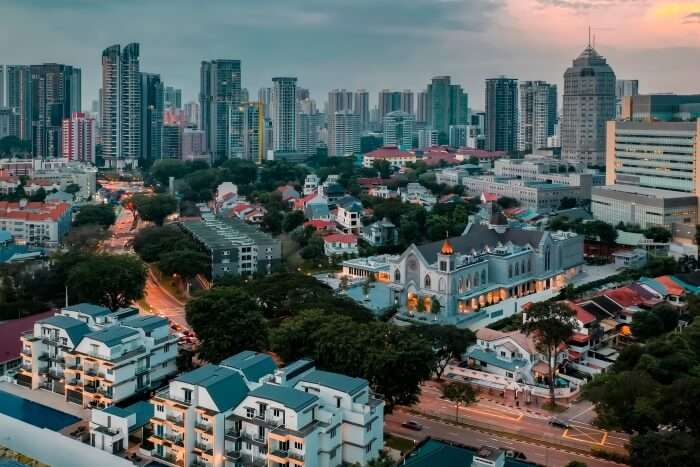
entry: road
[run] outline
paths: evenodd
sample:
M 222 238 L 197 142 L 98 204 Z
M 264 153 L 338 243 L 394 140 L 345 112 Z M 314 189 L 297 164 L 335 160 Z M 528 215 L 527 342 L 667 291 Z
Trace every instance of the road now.
M 577 453 L 532 442 L 521 441 L 461 426 L 457 426 L 444 422 L 436 421 L 412 414 L 408 414 L 399 410 L 385 416 L 385 431 L 395 435 L 415 440 L 417 442 L 429 436 L 434 438 L 448 440 L 475 447 L 486 445 L 519 451 L 524 453 L 529 461 L 550 467 L 561 467 L 573 460 L 583 462 L 589 467 L 619 467 L 620 464 Z M 404 428 L 400 424 L 409 419 L 418 421 L 424 428 L 420 431 L 415 431 Z M 549 442 L 557 442 L 556 437 Z

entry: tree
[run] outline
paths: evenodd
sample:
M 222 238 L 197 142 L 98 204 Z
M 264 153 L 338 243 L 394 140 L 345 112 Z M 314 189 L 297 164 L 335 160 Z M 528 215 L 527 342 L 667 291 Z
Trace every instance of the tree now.
M 69 194 L 75 195 L 76 193 L 80 192 L 81 188 L 80 185 L 74 183 L 70 183 L 65 187 L 64 191 Z
M 274 235 L 279 235 L 282 230 L 282 226 L 281 213 L 278 211 L 268 211 L 263 217 L 262 222 L 262 226 L 264 230 Z
M 476 339 L 474 333 L 468 329 L 460 329 L 454 326 L 434 324 L 435 325 L 424 325 L 416 328 L 417 332 L 425 339 L 430 342 L 435 354 L 435 366 L 434 371 L 440 380 L 448 364 L 453 360 L 460 360 L 470 344 L 474 343 Z
M 700 442 L 689 433 L 675 432 L 660 432 L 658 433 L 649 433 L 633 437 L 630 444 L 630 464 L 635 467 L 653 467 L 700 466 L 700 462 L 697 457 L 697 452 L 700 448 Z
M 79 301 L 100 304 L 114 311 L 121 307 L 129 306 L 133 301 L 142 298 L 146 279 L 146 266 L 135 256 L 124 255 L 95 254 L 86 256 L 83 260 L 70 269 L 68 276 L 67 285 L 71 292 L 77 296 Z
M 389 161 L 381 159 L 373 161 L 373 168 L 377 170 L 379 174 L 382 179 L 386 179 L 390 178 L 392 171 L 391 163 Z
M 537 302 L 528 310 L 527 319 L 523 324 L 521 330 L 528 335 L 532 335 L 536 340 L 539 350 L 547 359 L 550 394 L 550 405 L 555 406 L 555 378 L 556 360 L 559 346 L 565 343 L 572 335 L 577 326 L 574 310 L 562 303 Z
M 577 206 L 577 201 L 575 198 L 569 197 L 563 197 L 560 202 L 560 204 L 559 209 L 562 210 L 574 208 Z
M 634 314 L 631 329 L 634 336 L 641 340 L 645 340 L 662 335 L 673 330 L 677 327 L 679 319 L 679 313 L 673 306 L 667 303 L 662 303 L 649 310 L 645 310 Z
M 0 156 L 11 157 L 20 154 L 30 153 L 31 149 L 31 142 L 22 140 L 15 136 L 8 136 L 0 139 Z
M 508 209 L 512 208 L 517 207 L 521 204 L 519 202 L 517 199 L 510 197 L 504 196 L 497 199 L 496 204 L 502 208 L 503 209 Z
M 95 225 L 106 227 L 113 225 L 116 220 L 116 216 L 113 207 L 107 204 L 98 204 L 96 205 L 86 205 L 80 208 L 75 218 L 74 223 L 75 226 Z
M 177 208 L 177 201 L 173 196 L 165 194 L 155 194 L 151 195 L 143 194 L 138 194 L 133 196 L 133 204 L 141 219 L 154 222 L 158 226 L 162 226 L 166 217 L 174 212 Z
M 439 301 L 436 296 L 431 297 L 430 308 L 430 313 L 437 315 L 439 314 L 441 310 L 441 306 Z
M 436 215 L 432 215 L 428 218 L 426 228 L 427 226 L 428 237 L 431 241 L 435 241 L 439 240 L 444 239 L 450 230 L 450 223 L 447 217 L 443 216 Z
M 29 196 L 29 201 L 34 202 L 42 202 L 46 199 L 47 194 L 44 188 L 42 187 L 41 187 Z
M 371 279 L 368 277 L 363 281 L 362 288 L 362 292 L 366 299 L 369 298 L 369 294 L 371 290 L 371 283 L 372 283 Z
M 569 461 L 571 462 L 567 463 L 565 467 L 587 467 L 587 464 L 583 462 L 579 461 Z
M 296 210 L 290 212 L 285 215 L 282 227 L 283 232 L 290 232 L 292 231 L 304 223 L 305 217 L 303 211 Z
M 470 385 L 456 382 L 446 383 L 442 388 L 442 395 L 445 399 L 449 400 L 455 404 L 455 411 L 456 421 L 459 422 L 459 407 L 476 402 L 476 393 Z
M 87 224 L 72 228 L 64 238 L 62 243 L 70 249 L 77 249 L 86 252 L 92 252 L 96 251 L 100 243 L 108 237 L 108 231 L 101 226 L 94 224 Z
M 189 236 L 178 227 L 174 225 L 161 226 L 163 227 L 152 226 L 139 230 L 133 241 L 133 247 L 135 252 L 140 256 L 142 260 L 149 263 L 158 261 L 162 254 L 173 251 L 184 250 L 197 250 L 198 246 Z
M 186 319 L 200 340 L 198 351 L 200 358 L 212 362 L 219 362 L 228 357 L 244 350 L 262 351 L 267 349 L 268 335 L 268 326 L 255 299 L 239 288 L 222 287 L 209 290 L 197 296 L 188 302 L 186 306 Z
M 160 255 L 159 265 L 160 270 L 166 274 L 177 275 L 181 276 L 187 283 L 189 288 L 189 281 L 199 274 L 206 274 L 209 269 L 209 257 L 204 252 L 186 249 L 166 252 Z
M 421 313 L 425 312 L 425 307 L 424 298 L 420 296 L 417 296 L 416 311 L 417 312 Z
M 646 229 L 643 233 L 646 238 L 651 239 L 655 242 L 660 243 L 668 243 L 672 237 L 671 232 L 667 229 L 663 227 L 659 226 L 653 226 Z

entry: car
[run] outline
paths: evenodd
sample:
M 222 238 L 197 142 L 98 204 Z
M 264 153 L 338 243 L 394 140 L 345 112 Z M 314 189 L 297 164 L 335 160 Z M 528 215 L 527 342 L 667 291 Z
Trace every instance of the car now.
M 527 460 L 527 458 L 525 454 L 519 451 L 509 449 L 505 451 L 506 458 L 507 457 L 522 460 Z
M 560 428 L 565 429 L 566 429 L 570 428 L 570 424 L 566 421 L 555 417 L 553 417 L 548 420 L 549 425 Z
M 423 427 L 421 424 L 413 420 L 409 420 L 405 422 L 401 424 L 401 426 L 408 429 L 416 431 L 421 431 Z

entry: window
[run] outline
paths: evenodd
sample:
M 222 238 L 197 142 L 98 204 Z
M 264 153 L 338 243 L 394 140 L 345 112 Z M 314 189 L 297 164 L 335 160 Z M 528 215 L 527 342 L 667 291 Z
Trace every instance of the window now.
M 424 279 L 424 288 L 428 288 L 428 290 L 431 286 L 431 280 L 429 275 L 427 273 Z
M 337 428 L 333 428 L 329 433 L 329 436 L 331 439 L 336 437 L 337 433 Z
M 160 404 L 157 404 L 156 407 L 156 411 L 159 412 L 164 412 L 164 405 Z
M 509 264 L 508 269 L 508 277 L 511 278 L 512 278 L 513 274 L 513 265 L 511 264 Z
M 485 270 L 482 270 L 481 273 L 481 282 L 482 284 L 486 284 L 486 274 Z
M 281 410 L 276 408 L 274 409 L 273 410 L 273 414 L 275 417 L 279 417 L 281 414 Z
M 170 344 L 166 344 L 164 348 L 164 352 L 166 352 L 166 353 L 170 351 L 171 346 Z
M 247 418 L 253 418 L 255 415 L 255 409 L 251 408 L 246 408 L 246 414 Z
M 183 389 L 184 393 L 184 401 L 187 403 L 191 403 L 192 391 L 193 390 L 187 389 Z
M 438 286 L 438 290 L 442 292 L 444 292 L 446 288 L 446 282 L 444 278 L 440 278 L 439 281 Z
M 401 279 L 401 275 L 399 269 L 397 268 L 394 272 L 394 280 L 395 282 L 399 282 Z
M 303 443 L 295 441 L 294 444 L 294 448 L 297 450 L 302 450 L 303 448 Z
M 371 452 L 372 449 L 373 441 L 370 441 L 366 447 L 366 449 L 365 449 L 367 453 Z
M 516 263 L 515 266 L 514 273 L 517 277 L 520 273 L 520 267 L 519 263 Z

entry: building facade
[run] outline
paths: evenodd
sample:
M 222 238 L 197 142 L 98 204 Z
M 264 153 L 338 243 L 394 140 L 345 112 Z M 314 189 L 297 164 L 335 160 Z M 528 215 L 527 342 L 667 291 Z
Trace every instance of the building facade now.
M 207 138 L 207 145 L 215 160 L 223 160 L 228 158 L 231 153 L 231 109 L 237 110 L 241 103 L 241 60 L 213 60 L 211 61 L 202 61 L 200 69 L 200 95 L 201 129 L 205 131 Z
M 557 86 L 541 81 L 525 81 L 519 83 L 518 112 L 518 151 L 530 152 L 548 146 L 548 138 L 555 134 L 555 126 L 557 119 Z
M 616 81 L 615 73 L 604 58 L 590 44 L 573 62 L 572 66 L 567 69 L 564 76 L 563 110 L 561 120 L 561 156 L 563 160 L 583 161 L 589 165 L 600 166 L 605 165 L 606 123 L 615 119 L 616 107 L 615 87 Z
M 622 97 L 620 120 L 649 121 L 673 121 L 682 120 L 684 121 L 695 120 L 700 116 L 700 95 L 653 94 L 649 95 L 631 95 Z
M 637 96 L 639 93 L 639 80 L 631 80 L 629 79 L 625 80 L 617 79 L 615 88 L 616 102 L 616 119 L 620 119 L 622 116 L 623 102 L 625 97 Z
M 28 202 L 24 199 L 17 202 L 0 201 L 0 229 L 11 233 L 17 242 L 31 245 L 51 247 L 58 246 L 71 227 L 72 217 L 71 205 L 64 203 Z
M 140 48 L 138 43 L 131 43 L 122 48 L 118 45 L 110 46 L 102 52 L 102 100 L 100 121 L 102 153 L 106 166 L 116 168 L 137 165 L 142 153 L 141 123 L 142 109 L 140 62 Z
M 462 89 L 460 85 L 452 84 L 450 76 L 437 76 L 432 79 L 426 90 L 426 106 L 424 112 L 429 126 L 438 132 L 439 140 L 447 140 L 450 125 L 459 125 L 468 123 L 468 96 Z
M 395 146 L 402 150 L 410 150 L 413 146 L 413 140 L 415 132 L 415 116 L 401 111 L 394 111 L 384 115 L 383 126 L 383 146 Z
M 15 127 L 15 136 L 24 141 L 32 141 L 31 106 L 31 76 L 30 67 L 26 65 L 6 65 L 7 94 L 7 106 L 13 111 L 16 120 Z
M 360 137 L 361 133 L 360 126 L 360 116 L 349 111 L 339 111 L 329 116 L 328 133 L 328 156 L 348 156 L 360 152 Z
M 486 79 L 486 115 L 485 126 L 486 150 L 512 152 L 517 149 L 518 126 L 518 87 L 517 80 L 503 77 Z
M 176 372 L 177 337 L 170 334 L 168 319 L 155 316 L 139 316 L 136 308 L 121 309 L 115 312 L 100 306 L 84 303 L 64 308 L 53 316 L 37 321 L 32 331 L 22 336 L 22 369 L 16 376 L 17 383 L 32 389 L 45 389 L 64 395 L 67 401 L 86 407 L 106 407 L 158 386 L 167 378 Z
M 85 113 L 79 112 L 74 112 L 69 119 L 63 119 L 62 138 L 62 148 L 61 152 L 63 157 L 69 160 L 95 164 L 95 153 L 97 130 L 96 122 L 94 118 Z
M 369 96 L 369 92 L 364 89 L 360 89 L 355 92 L 354 99 L 353 110 L 360 118 L 360 125 L 361 131 L 365 131 L 369 129 L 370 117 Z
M 161 159 L 167 159 L 182 160 L 182 143 L 183 129 L 180 125 L 169 124 L 167 125 L 163 125 L 162 129 L 161 144 Z
M 264 138 L 265 134 L 264 129 L 264 111 L 262 102 L 248 102 L 241 105 L 242 121 L 242 158 L 260 164 L 264 161 L 264 151 L 265 145 Z
M 273 79 L 272 104 L 273 150 L 278 151 L 296 151 L 296 132 L 297 108 L 296 92 L 297 84 L 297 78 L 293 77 L 277 77 Z
M 569 279 L 578 273 L 583 262 L 583 238 L 574 233 L 511 229 L 502 214 L 494 214 L 487 223 L 470 223 L 461 236 L 417 246 L 412 244 L 402 255 L 388 258 L 391 280 L 389 284 L 396 304 L 410 312 L 437 310 L 436 301 L 439 305 L 438 320 L 447 320 L 457 315 L 465 316 L 477 312 L 482 308 L 512 297 L 523 297 L 536 292 L 563 287 Z
M 141 93 L 142 97 L 141 104 L 141 130 L 143 159 L 152 161 L 161 160 L 164 156 L 169 158 L 169 154 L 164 154 L 163 149 L 162 142 L 164 138 L 163 133 L 163 113 L 165 108 L 164 101 L 164 91 L 163 84 L 158 74 L 145 73 L 141 73 Z

